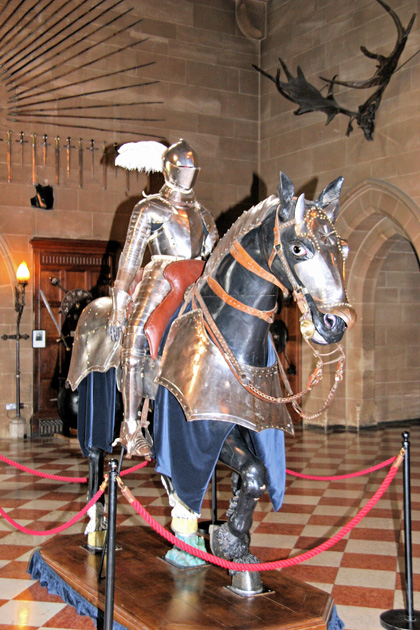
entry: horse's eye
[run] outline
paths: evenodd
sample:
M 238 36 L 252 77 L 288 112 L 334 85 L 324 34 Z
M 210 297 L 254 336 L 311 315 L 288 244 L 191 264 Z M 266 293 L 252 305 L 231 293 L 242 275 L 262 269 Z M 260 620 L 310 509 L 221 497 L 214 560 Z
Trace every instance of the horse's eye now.
M 307 249 L 302 245 L 297 243 L 295 243 L 294 245 L 293 243 L 292 250 L 293 254 L 297 257 L 302 257 L 307 255 L 308 253 Z

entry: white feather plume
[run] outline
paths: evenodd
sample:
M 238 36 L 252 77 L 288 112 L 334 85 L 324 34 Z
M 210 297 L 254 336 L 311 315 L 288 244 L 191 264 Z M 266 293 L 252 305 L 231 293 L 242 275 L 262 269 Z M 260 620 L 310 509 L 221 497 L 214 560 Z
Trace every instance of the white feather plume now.
M 142 171 L 147 173 L 156 172 L 162 172 L 162 156 L 167 147 L 161 143 L 154 141 L 141 141 L 137 142 L 124 143 L 118 150 L 118 154 L 115 160 L 115 165 L 130 170 Z

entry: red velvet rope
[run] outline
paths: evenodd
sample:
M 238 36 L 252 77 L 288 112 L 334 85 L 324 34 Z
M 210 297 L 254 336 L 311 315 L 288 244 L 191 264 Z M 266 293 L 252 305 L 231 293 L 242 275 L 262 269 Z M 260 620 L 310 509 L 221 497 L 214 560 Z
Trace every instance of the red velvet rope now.
M 0 515 L 4 517 L 8 522 L 22 532 L 28 534 L 38 536 L 44 536 L 58 534 L 71 526 L 83 517 L 87 512 L 97 501 L 103 494 L 104 490 L 100 488 L 98 491 L 79 513 L 72 517 L 70 521 L 54 528 L 47 530 L 33 530 L 23 526 L 18 523 L 13 519 L 0 507 Z
M 354 518 L 336 534 L 331 538 L 320 545 L 309 551 L 294 557 L 282 560 L 256 564 L 238 563 L 228 561 L 198 549 L 177 538 L 167 530 L 151 516 L 139 502 L 135 499 L 131 503 L 136 512 L 158 533 L 168 541 L 183 550 L 201 559 L 227 569 L 242 571 L 262 571 L 278 569 L 292 566 L 307 560 L 332 547 L 357 525 L 379 500 L 387 489 L 397 473 L 398 466 L 393 465 L 379 488 L 373 496 Z
M 72 482 L 87 483 L 87 477 L 69 477 L 54 475 L 37 470 L 31 469 L 8 458 L 0 454 L 0 460 L 18 469 L 36 476 L 59 481 Z
M 57 481 L 62 481 L 72 483 L 87 483 L 87 477 L 69 477 L 51 474 L 29 468 L 10 459 L 0 454 L 0 460 L 18 469 L 31 474 L 44 478 Z M 120 473 L 121 477 L 135 471 L 148 465 L 148 461 L 145 461 L 128 469 Z
M 384 481 L 374 495 L 351 521 L 329 540 L 309 551 L 292 558 L 264 563 L 251 564 L 247 563 L 236 563 L 225 560 L 191 546 L 176 537 L 168 531 L 151 516 L 136 499 L 129 501 L 142 518 L 165 539 L 188 553 L 226 569 L 241 571 L 263 571 L 283 568 L 297 564 L 313 557 L 330 548 L 345 536 L 351 529 L 355 527 L 381 498 L 396 475 L 399 464 L 392 465 Z M 91 500 L 86 504 L 82 510 L 66 523 L 52 529 L 42 531 L 30 529 L 20 525 L 13 519 L 0 507 L 0 515 L 20 531 L 27 534 L 39 536 L 55 535 L 67 529 L 83 517 L 102 495 L 104 491 L 101 487 Z M 147 461 L 142 463 L 126 471 L 125 474 L 147 465 Z M 3 460 L 8 459 L 0 456 Z
M 334 476 L 324 476 L 306 475 L 286 468 L 286 472 L 287 474 L 301 478 L 312 480 L 335 480 L 346 479 L 365 475 L 378 470 L 389 465 L 395 461 L 396 457 L 395 456 L 383 462 L 367 469 L 352 473 Z M 84 483 L 88 482 L 86 477 L 69 477 L 54 475 L 29 468 L 15 462 L 0 454 L 0 460 L 25 472 L 41 477 L 59 481 Z M 131 473 L 148 465 L 149 461 L 144 461 L 120 473 L 121 477 Z
M 286 468 L 286 473 L 300 478 L 312 480 L 330 480 L 328 481 L 335 480 L 347 479 L 351 478 L 365 475 L 378 470 L 391 464 L 395 461 L 397 456 L 395 456 L 381 463 L 364 470 L 357 472 L 340 475 L 332 476 L 325 476 L 307 475 L 297 472 L 290 470 Z
M 138 464 L 130 468 L 120 472 L 120 475 L 121 477 L 131 473 L 148 465 L 149 461 L 145 460 L 145 461 Z

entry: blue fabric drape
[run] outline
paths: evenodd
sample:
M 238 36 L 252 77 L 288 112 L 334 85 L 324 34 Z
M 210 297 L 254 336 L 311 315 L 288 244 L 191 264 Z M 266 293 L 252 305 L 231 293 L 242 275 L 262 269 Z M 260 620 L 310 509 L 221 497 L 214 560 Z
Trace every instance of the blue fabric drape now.
M 155 403 L 153 427 L 154 439 L 154 454 L 157 472 L 170 477 L 180 499 L 195 512 L 199 514 L 206 489 L 210 480 L 224 441 L 234 426 L 233 423 L 212 420 L 210 411 L 208 420 L 187 422 L 181 406 L 175 397 L 165 387 L 159 387 Z M 285 467 L 284 432 L 277 429 L 267 429 L 259 433 L 248 431 L 256 455 L 264 464 L 267 470 L 268 491 L 275 512 L 281 507 L 285 489 Z M 267 363 L 268 367 L 276 362 L 275 350 L 270 342 Z M 169 328 L 169 326 L 162 341 L 162 350 Z
M 78 593 L 57 574 L 47 563 L 42 557 L 38 549 L 32 556 L 29 562 L 27 571 L 33 579 L 38 580 L 42 586 L 47 588 L 48 592 L 59 596 L 65 603 L 74 607 L 78 614 L 91 617 L 96 622 L 98 630 L 102 630 L 104 623 L 104 613 L 89 602 Z M 123 626 L 114 620 L 113 627 L 114 630 L 128 630 Z
M 83 455 L 88 456 L 90 447 L 98 448 L 110 453 L 112 452 L 112 444 L 114 432 L 115 418 L 116 374 L 115 367 L 104 373 L 98 372 L 92 372 L 79 384 L 78 421 L 77 429 L 79 442 Z

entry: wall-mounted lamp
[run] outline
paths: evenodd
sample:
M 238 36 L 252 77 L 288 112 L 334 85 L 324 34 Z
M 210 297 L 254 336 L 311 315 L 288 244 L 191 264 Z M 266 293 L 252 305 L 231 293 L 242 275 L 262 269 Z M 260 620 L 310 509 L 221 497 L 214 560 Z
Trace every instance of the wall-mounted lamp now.
M 15 287 L 15 309 L 18 314 L 18 325 L 20 321 L 25 303 L 25 290 L 30 278 L 30 274 L 29 270 L 25 261 L 22 261 L 19 266 L 16 273 L 17 283 Z M 28 338 L 28 335 L 25 337 Z
M 16 334 L 10 335 L 3 334 L 1 338 L 5 340 L 13 339 L 16 340 L 16 417 L 13 421 L 17 425 L 11 432 L 11 437 L 24 437 L 25 431 L 24 429 L 25 421 L 21 416 L 20 387 L 20 340 L 29 338 L 28 334 L 20 335 L 20 323 L 25 303 L 25 290 L 30 278 L 30 274 L 26 262 L 22 262 L 19 266 L 16 273 L 16 278 L 17 282 L 15 288 L 15 310 L 17 314 L 16 330 Z

